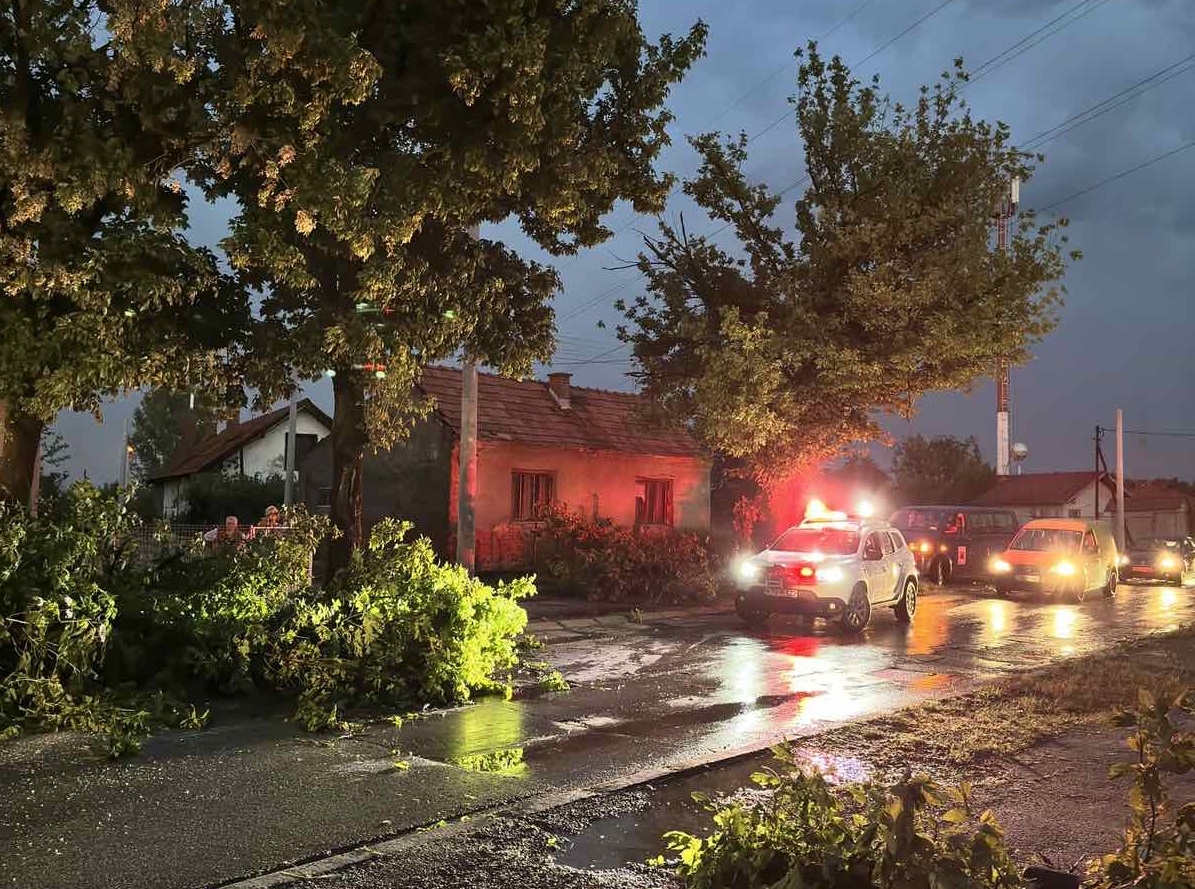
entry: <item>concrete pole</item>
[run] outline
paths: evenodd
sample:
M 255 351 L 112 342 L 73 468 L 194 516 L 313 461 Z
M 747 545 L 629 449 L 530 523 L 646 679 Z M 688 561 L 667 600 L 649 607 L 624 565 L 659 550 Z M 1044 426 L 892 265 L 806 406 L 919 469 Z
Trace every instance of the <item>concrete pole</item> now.
M 1123 411 L 1118 408 L 1116 414 L 1116 465 L 1117 487 L 1117 523 L 1116 532 L 1118 549 L 1123 552 L 1126 546 L 1125 486 L 1125 477 L 1123 439 Z
M 461 432 L 458 454 L 458 490 L 456 544 L 456 561 L 472 575 L 475 571 L 475 505 L 477 492 L 478 377 L 475 363 L 466 356 L 462 370 Z M 476 240 L 479 236 L 479 226 L 469 227 L 469 235 Z
M 297 444 L 297 393 L 292 393 L 289 404 L 288 430 L 286 444 L 284 493 L 284 505 L 287 509 L 293 505 L 294 497 L 294 478 Z
M 120 477 L 120 484 L 122 488 L 128 486 L 129 480 L 130 458 L 129 422 L 126 418 L 124 422 L 124 431 Z
M 43 430 L 36 453 L 30 488 L 29 513 L 32 518 L 37 518 L 38 514 L 38 505 L 40 497 L 40 478 L 42 470 L 44 434 Z

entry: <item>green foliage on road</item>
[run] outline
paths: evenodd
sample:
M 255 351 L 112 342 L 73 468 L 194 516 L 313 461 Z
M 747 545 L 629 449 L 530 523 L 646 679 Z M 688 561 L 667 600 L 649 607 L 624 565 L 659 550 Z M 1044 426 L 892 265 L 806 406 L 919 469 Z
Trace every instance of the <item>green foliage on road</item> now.
M 738 245 L 725 249 L 684 225 L 664 224 L 640 257 L 639 268 L 648 280 L 647 294 L 623 307 L 631 324 L 620 333 L 633 347 L 643 390 L 669 414 L 687 422 L 712 450 L 746 460 L 760 477 L 786 476 L 837 454 L 850 445 L 882 437 L 879 421 L 884 413 L 908 416 L 924 393 L 966 387 L 992 370 L 1000 355 L 1019 362 L 1055 325 L 1064 260 L 1057 230 L 1024 213 L 1005 253 L 991 249 L 992 213 L 1013 175 L 1029 179 L 1032 159 L 1012 147 L 1007 126 L 974 119 L 959 95 L 966 76 L 960 67 L 905 106 L 879 93 L 878 81 L 862 85 L 837 56 L 826 61 L 812 44 L 800 56 L 795 114 L 808 173 L 795 205 L 795 233 L 776 215 L 786 191 L 748 181 L 746 136 L 724 142 L 717 133 L 690 139 L 703 160 L 700 172 L 683 187 L 711 220 L 734 232 Z
M 535 555 L 537 575 L 545 587 L 562 593 L 609 601 L 669 604 L 712 601 L 717 595 L 716 572 L 707 543 L 695 535 L 674 532 L 658 533 L 620 526 L 607 518 L 590 519 L 561 505 L 547 511 Z
M 677 857 L 676 870 L 690 889 L 762 889 L 766 887 L 805 887 L 809 889 L 902 889 L 906 887 L 954 887 L 958 889 L 1013 889 L 1024 884 L 992 814 L 972 811 L 969 787 L 945 788 L 924 777 L 906 774 L 892 786 L 871 782 L 835 786 L 823 773 L 799 764 L 791 749 L 782 746 L 775 751 L 781 768 L 755 774 L 752 781 L 766 792 L 766 802 L 717 805 L 705 800 L 713 815 L 715 830 L 704 838 L 677 831 L 666 835 L 670 852 Z
M 342 708 L 355 705 L 456 704 L 467 702 L 476 694 L 504 690 L 518 660 L 516 643 L 528 620 L 517 600 L 536 593 L 529 577 L 492 587 L 468 575 L 464 568 L 439 562 L 427 538 L 406 539 L 412 525 L 385 520 L 373 529 L 367 550 L 354 552 L 348 565 L 319 596 L 295 599 L 272 634 L 264 653 L 270 678 L 276 686 L 300 691 L 299 719 L 312 729 L 334 724 Z
M 967 504 L 989 489 L 995 483 L 995 471 L 982 459 L 977 438 L 961 439 L 950 436 L 936 436 L 931 438 L 915 435 L 901 440 L 893 449 L 893 475 L 900 504 Z
M 253 690 L 298 696 L 297 720 L 311 730 L 338 724 L 345 708 L 366 704 L 409 707 L 464 703 L 476 694 L 508 690 L 527 616 L 517 601 L 536 592 L 529 577 L 493 588 L 469 576 L 461 567 L 439 563 L 427 539 L 405 540 L 410 525 L 379 524 L 367 551 L 355 555 L 348 569 L 322 590 L 309 586 L 311 551 L 328 535 L 328 521 L 294 509 L 284 516 L 285 533 L 263 534 L 239 547 L 212 551 L 201 542 L 169 547 L 152 561 L 141 554 L 142 523 L 129 509 L 130 492 L 108 497 L 87 483 L 74 484 L 54 510 L 34 519 L 12 504 L 0 504 L 0 736 L 8 737 L 24 729 L 106 732 L 105 754 L 134 753 L 138 737 L 163 724 L 197 727 L 207 716 L 184 701 Z

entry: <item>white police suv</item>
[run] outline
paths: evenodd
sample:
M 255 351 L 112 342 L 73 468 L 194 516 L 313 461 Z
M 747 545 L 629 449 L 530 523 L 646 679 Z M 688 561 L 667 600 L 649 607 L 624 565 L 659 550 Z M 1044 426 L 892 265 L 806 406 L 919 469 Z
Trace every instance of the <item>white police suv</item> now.
M 768 548 L 736 565 L 738 589 L 735 608 L 748 625 L 761 625 L 772 613 L 796 613 L 837 621 L 847 631 L 858 632 L 868 625 L 874 607 L 891 607 L 898 621 L 909 623 L 916 613 L 919 579 L 915 559 L 900 532 L 884 520 L 850 517 L 843 513 L 828 513 L 808 519 L 782 533 Z

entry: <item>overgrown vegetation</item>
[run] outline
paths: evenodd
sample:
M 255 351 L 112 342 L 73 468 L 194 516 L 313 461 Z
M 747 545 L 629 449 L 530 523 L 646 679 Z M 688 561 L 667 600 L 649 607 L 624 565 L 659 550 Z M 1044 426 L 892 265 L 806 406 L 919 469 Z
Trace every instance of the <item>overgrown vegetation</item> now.
M 536 573 L 546 588 L 593 599 L 664 604 L 712 601 L 717 594 L 716 575 L 707 543 L 695 535 L 670 532 L 657 534 L 620 526 L 607 518 L 590 519 L 559 506 L 545 513 L 543 533 L 536 551 Z
M 283 499 L 285 484 L 282 474 L 274 474 L 264 479 L 235 475 L 228 475 L 218 471 L 198 474 L 187 481 L 183 494 L 187 508 L 175 518 L 179 523 L 206 524 L 219 524 L 229 515 L 236 515 L 243 522 L 254 522 L 261 518 L 267 506 L 280 504 Z
M 339 723 L 343 708 L 365 704 L 400 706 L 459 703 L 478 693 L 507 690 L 527 616 L 517 601 L 536 592 L 527 577 L 495 588 L 469 577 L 461 568 L 439 563 L 426 539 L 406 540 L 410 525 L 387 522 L 377 526 L 369 546 L 322 590 L 312 588 L 308 574 L 312 551 L 328 532 L 327 520 L 296 510 L 285 516 L 286 533 L 263 534 L 239 547 L 210 552 L 198 541 L 150 560 L 139 558 L 139 520 L 129 509 L 130 493 L 110 498 L 87 483 L 73 485 L 51 514 L 34 520 L 18 506 L 0 504 L 0 732 L 9 737 L 25 728 L 107 731 L 106 752 L 114 756 L 135 751 L 138 737 L 165 723 L 198 727 L 207 713 L 181 702 L 213 694 L 235 694 L 251 689 L 298 694 L 297 720 L 311 730 Z
M 713 814 L 714 830 L 704 838 L 678 831 L 666 835 L 674 869 L 691 889 L 752 889 L 756 887 L 804 887 L 810 889 L 839 889 L 933 887 L 1013 889 L 1026 885 L 991 812 L 975 813 L 968 784 L 949 789 L 906 771 L 890 786 L 876 781 L 835 785 L 827 776 L 800 763 L 789 746 L 774 750 L 781 766 L 752 776 L 765 793 L 762 801 L 717 804 L 699 796 Z M 1189 889 L 1195 885 L 1195 802 L 1174 807 L 1166 782 L 1195 768 L 1195 732 L 1181 729 L 1176 711 L 1195 716 L 1195 699 L 1185 688 L 1157 695 L 1141 688 L 1133 708 L 1120 711 L 1115 724 L 1134 728 L 1128 743 L 1134 760 L 1112 767 L 1111 778 L 1131 775 L 1130 818 L 1119 849 L 1088 864 L 1091 889 Z

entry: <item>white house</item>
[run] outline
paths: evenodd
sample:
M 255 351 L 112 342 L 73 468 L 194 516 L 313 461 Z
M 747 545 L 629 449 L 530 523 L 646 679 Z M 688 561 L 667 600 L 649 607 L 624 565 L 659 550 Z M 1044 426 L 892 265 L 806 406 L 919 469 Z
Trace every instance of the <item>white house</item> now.
M 197 474 L 217 471 L 261 479 L 284 474 L 288 444 L 289 407 L 279 409 L 247 420 L 230 422 L 220 431 L 204 438 L 175 454 L 168 465 L 150 479 L 162 517 L 172 517 L 185 508 L 185 490 L 187 482 Z M 296 467 L 317 443 L 331 433 L 331 418 L 306 398 L 297 402 L 296 443 Z
M 1100 473 L 1098 480 L 1094 471 L 1065 472 L 1030 473 L 998 477 L 995 485 L 974 501 L 975 505 L 1013 509 L 1022 523 L 1034 518 L 1055 517 L 1095 517 L 1098 496 L 1099 516 L 1111 518 L 1116 506 L 1115 479 L 1106 473 Z

